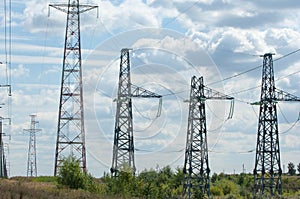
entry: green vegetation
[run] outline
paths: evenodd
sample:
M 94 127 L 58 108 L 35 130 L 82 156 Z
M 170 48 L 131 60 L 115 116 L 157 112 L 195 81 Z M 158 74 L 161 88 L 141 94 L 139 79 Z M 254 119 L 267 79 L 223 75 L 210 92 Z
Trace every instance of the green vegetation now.
M 296 174 L 296 172 L 295 165 L 291 162 L 289 162 L 288 165 L 288 174 L 292 176 Z
M 78 161 L 75 156 L 72 155 L 62 160 L 62 167 L 59 168 L 57 180 L 58 185 L 65 186 L 72 189 L 81 189 L 86 190 L 92 192 L 96 192 L 98 191 L 98 187 L 92 176 L 90 174 L 83 172 Z
M 74 157 L 70 157 L 66 159 L 65 158 L 63 166 L 60 170 L 58 180 L 58 184 L 66 185 L 70 188 L 81 189 L 100 194 L 118 198 L 147 198 L 151 199 L 180 198 L 182 193 L 182 186 L 183 174 L 182 169 L 177 168 L 174 172 L 169 165 L 159 170 L 144 170 L 136 176 L 133 175 L 130 168 L 125 166 L 124 170 L 120 171 L 117 178 L 112 177 L 108 174 L 104 174 L 104 177 L 97 182 L 89 175 L 82 173 L 78 163 Z M 252 194 L 253 180 L 253 175 L 251 174 L 227 175 L 223 173 L 219 174 L 214 173 L 211 178 L 211 198 L 253 198 Z M 294 176 L 290 176 L 283 176 L 283 196 L 287 198 L 299 197 L 300 183 L 300 177 Z M 296 167 L 291 163 L 289 168 L 293 169 L 293 175 Z
M 181 180 L 183 176 L 181 169 L 177 169 L 175 173 L 172 170 L 168 165 L 159 171 L 152 170 L 144 170 L 136 177 L 131 174 L 131 172 L 125 171 L 121 171 L 116 179 L 107 174 L 104 175 L 103 181 L 106 186 L 106 194 L 113 196 L 118 196 L 124 198 L 130 198 L 134 197 L 139 198 L 153 198 L 157 199 L 162 198 L 178 198 L 181 194 L 182 191 Z
M 163 199 L 168 198 L 181 198 L 182 190 L 182 184 L 183 174 L 182 169 L 178 168 L 174 171 L 168 166 L 158 170 L 151 169 L 142 171 L 136 176 L 132 175 L 129 168 L 119 172 L 119 176 L 115 178 L 106 173 L 102 178 L 98 179 L 93 178 L 90 174 L 83 174 L 76 159 L 70 157 L 64 160 L 64 165 L 59 172 L 59 177 L 51 177 L 45 176 L 34 178 L 20 177 L 16 177 L 9 179 L 0 179 L 0 190 L 2 198 L 98 198 L 102 199 L 127 198 Z M 252 198 L 253 174 L 240 174 L 230 175 L 222 173 L 218 174 L 214 173 L 211 177 L 211 182 L 210 187 L 212 199 L 235 198 L 239 199 Z M 283 194 L 281 198 L 288 199 L 300 198 L 300 176 L 292 175 L 283 175 L 282 181 L 283 183 Z

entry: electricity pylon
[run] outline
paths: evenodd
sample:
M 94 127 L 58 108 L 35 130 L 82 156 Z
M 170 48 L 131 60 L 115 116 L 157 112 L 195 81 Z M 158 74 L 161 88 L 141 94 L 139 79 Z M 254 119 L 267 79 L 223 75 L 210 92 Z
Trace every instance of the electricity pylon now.
M 198 78 L 193 76 L 191 80 L 191 86 L 189 104 L 189 111 L 186 146 L 184 166 L 183 171 L 184 175 L 183 190 L 183 197 L 188 199 L 201 197 L 201 198 L 210 196 L 210 183 L 209 174 L 210 172 L 208 156 L 207 133 L 206 122 L 205 101 L 210 99 L 221 100 L 232 100 L 232 103 L 234 98 L 229 96 L 213 90 L 204 86 L 203 81 L 203 77 Z M 233 106 L 231 106 L 230 117 L 232 117 L 233 110 Z
M 132 97 L 143 98 L 159 98 L 161 101 L 162 96 L 149 91 L 140 87 L 131 84 L 130 71 L 130 57 L 129 53 L 130 49 L 121 49 L 120 64 L 119 80 L 118 89 L 118 95 L 116 100 L 117 104 L 115 123 L 114 139 L 113 152 L 113 158 L 112 162 L 111 173 L 114 177 L 118 177 L 118 172 L 128 167 L 130 168 L 132 173 L 135 174 L 135 170 L 134 149 L 133 126 L 132 101 Z
M 49 6 L 57 9 L 63 12 L 67 13 L 67 18 L 65 39 L 62 74 L 60 98 L 57 135 L 54 174 L 56 176 L 58 170 L 62 165 L 62 159 L 71 154 L 77 158 L 83 171 L 86 172 L 86 160 L 85 137 L 84 119 L 83 96 L 81 57 L 80 30 L 80 14 L 98 7 L 99 6 L 85 5 L 80 5 L 78 0 L 69 0 L 67 4 L 50 4 Z
M 259 121 L 258 126 L 257 139 L 254 174 L 254 195 L 266 195 L 264 196 L 282 194 L 282 177 L 281 179 L 282 172 L 280 158 L 279 136 L 278 127 L 278 121 L 277 114 L 276 105 L 278 101 L 300 101 L 300 98 L 280 90 L 275 87 L 273 64 L 272 54 L 268 53 L 263 56 L 262 81 L 260 101 L 252 104 L 260 106 Z
M 29 141 L 28 155 L 27 168 L 27 178 L 28 176 L 32 177 L 36 177 L 37 176 L 37 172 L 36 153 L 36 133 L 40 131 L 41 131 L 41 129 L 37 129 L 35 125 L 39 123 L 40 122 L 36 121 L 36 115 L 32 115 L 34 114 L 30 115 L 31 120 L 29 129 L 24 129 L 23 131 L 29 132 L 30 136 Z
M 3 130 L 2 126 L 3 124 L 3 120 L 2 122 L 3 118 L 1 116 L 0 118 L 0 159 L 1 157 L 0 164 L 0 178 L 6 178 L 8 177 L 7 173 L 6 160 L 4 152 L 3 135 Z
M 4 148 L 3 135 L 4 135 L 3 130 L 3 120 L 5 119 L 9 119 L 9 125 L 11 122 L 10 118 L 6 118 L 0 117 L 0 160 L 0 178 L 6 178 L 8 177 L 7 166 L 5 154 Z M 11 85 L 0 85 L 0 87 L 8 87 L 8 96 L 11 96 Z M 0 108 L 1 108 L 3 107 L 1 106 L 5 104 L 1 104 Z

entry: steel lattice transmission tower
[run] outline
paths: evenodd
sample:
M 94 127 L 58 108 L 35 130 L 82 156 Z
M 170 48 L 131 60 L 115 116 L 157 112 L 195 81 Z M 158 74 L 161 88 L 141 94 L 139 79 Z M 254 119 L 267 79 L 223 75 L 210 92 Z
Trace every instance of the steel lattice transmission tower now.
M 61 165 L 63 158 L 72 154 L 77 158 L 83 171 L 86 172 L 86 160 L 85 137 L 84 118 L 83 97 L 82 74 L 82 68 L 80 36 L 80 14 L 98 7 L 99 6 L 85 5 L 80 5 L 78 0 L 69 0 L 67 4 L 50 4 L 49 6 L 57 9 L 63 12 L 67 13 L 67 18 L 65 39 L 62 74 L 60 98 L 57 135 L 56 151 L 55 156 L 55 164 L 54 175 L 57 174 L 58 169 Z
M 183 190 L 183 197 L 186 198 L 209 197 L 210 195 L 210 183 L 209 174 L 210 172 L 208 156 L 207 133 L 206 122 L 205 101 L 209 99 L 224 100 L 232 100 L 233 103 L 233 97 L 228 96 L 221 93 L 213 90 L 204 86 L 203 81 L 203 77 L 198 78 L 193 76 L 191 80 L 191 85 L 189 105 L 189 111 L 188 124 L 186 145 L 184 166 L 183 171 L 184 175 Z M 231 106 L 230 117 L 232 117 L 233 110 L 233 106 Z
M 3 136 L 3 119 L 4 118 L 0 117 L 0 159 L 1 157 L 0 164 L 0 178 L 6 178 L 8 177 L 6 163 L 6 159 L 4 151 Z
M 278 101 L 300 101 L 300 98 L 280 90 L 275 87 L 273 64 L 272 54 L 268 53 L 263 56 L 262 82 L 261 91 L 261 96 L 260 101 L 252 104 L 260 106 L 259 120 L 257 136 L 257 141 L 255 161 L 254 176 L 254 194 L 257 195 L 266 195 L 264 196 L 282 194 L 282 181 L 281 177 L 282 173 L 280 158 L 279 136 L 278 127 L 278 121 L 277 114 L 276 105 Z
M 27 165 L 27 176 L 34 177 L 38 176 L 37 175 L 37 171 L 36 152 L 36 133 L 40 131 L 41 131 L 41 129 L 37 129 L 35 125 L 39 123 L 40 122 L 36 121 L 36 115 L 30 115 L 31 120 L 29 129 L 24 129 L 24 131 L 29 132 L 30 136 L 29 141 L 28 158 Z
M 149 91 L 140 87 L 131 84 L 130 71 L 130 49 L 121 49 L 120 64 L 119 81 L 118 88 L 117 105 L 115 123 L 114 139 L 113 150 L 113 158 L 112 162 L 111 173 L 114 177 L 118 177 L 118 172 L 127 167 L 131 168 L 133 175 L 135 172 L 134 148 L 133 127 L 132 101 L 132 97 L 145 98 L 160 98 L 160 107 L 161 103 L 162 96 Z
M 5 134 L 3 132 L 3 121 L 4 119 L 8 119 L 9 120 L 9 124 L 11 124 L 11 118 L 4 118 L 0 116 L 0 160 L 0 178 L 7 178 L 8 176 L 7 164 L 6 159 L 7 161 L 5 154 L 4 146 L 3 137 Z M 8 89 L 8 96 L 11 96 L 11 85 L 0 85 L 0 87 L 7 87 Z M 3 103 L 0 104 L 1 105 L 0 108 L 2 108 Z

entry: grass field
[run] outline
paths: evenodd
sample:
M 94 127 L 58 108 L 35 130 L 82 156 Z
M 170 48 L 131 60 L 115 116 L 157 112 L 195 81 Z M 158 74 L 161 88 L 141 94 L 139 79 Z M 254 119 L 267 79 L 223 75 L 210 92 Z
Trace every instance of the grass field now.
M 134 198 L 127 195 L 128 196 L 111 195 L 103 192 L 101 193 L 92 193 L 87 191 L 71 189 L 59 186 L 58 186 L 56 177 L 43 176 L 34 178 L 22 177 L 13 177 L 9 179 L 0 179 L 0 199 L 50 199 L 54 198 L 59 199 L 80 199 L 84 198 L 89 199 L 109 199 L 130 198 Z M 282 180 L 283 182 L 283 194 L 281 199 L 300 199 L 300 176 L 283 176 Z M 222 196 L 212 195 L 211 199 L 238 198 L 250 198 L 241 196 L 233 192 Z M 220 182 L 226 179 L 230 181 L 234 184 L 238 179 L 239 175 L 231 175 L 225 176 L 219 175 L 218 178 L 224 179 L 218 182 Z M 217 179 L 215 183 L 212 182 L 211 192 L 213 195 L 213 188 L 215 191 L 218 186 Z M 95 179 L 97 183 L 104 186 L 103 181 L 99 179 Z M 152 198 L 151 196 L 149 197 L 141 197 L 144 198 Z M 173 197 L 174 199 L 179 197 Z
M 10 179 L 0 179 L 0 199 L 30 199 L 37 198 L 41 199 L 46 198 L 52 199 L 50 198 L 75 199 L 80 199 L 84 198 L 89 199 L 89 198 L 102 199 L 112 199 L 112 197 L 104 196 L 97 194 L 90 193 L 83 190 L 75 190 L 64 188 L 58 188 L 55 177 L 39 177 L 35 178 L 19 177 L 14 177 Z

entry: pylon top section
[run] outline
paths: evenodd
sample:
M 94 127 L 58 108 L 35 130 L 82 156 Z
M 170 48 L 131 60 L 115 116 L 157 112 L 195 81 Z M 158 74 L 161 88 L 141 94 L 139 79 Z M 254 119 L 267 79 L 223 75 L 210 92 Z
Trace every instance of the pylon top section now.
M 42 130 L 40 129 L 36 129 L 36 124 L 40 123 L 36 120 L 37 115 L 33 114 L 31 114 L 29 115 L 31 119 L 30 124 L 30 128 L 28 129 L 23 129 L 24 131 L 31 132 L 37 132 Z
M 235 99 L 231 96 L 227 95 L 215 90 L 208 87 L 204 85 L 204 81 L 202 75 L 199 79 L 195 76 L 193 76 L 191 80 L 191 88 L 195 90 L 199 90 L 202 92 L 198 94 L 200 95 L 190 96 L 190 100 L 200 100 L 205 101 L 206 99 L 217 100 L 233 100 Z
M 33 114 L 32 114 L 30 115 L 29 115 L 31 119 L 30 122 L 30 128 L 28 129 L 24 129 L 24 131 L 26 131 L 31 132 L 32 130 L 35 131 L 41 131 L 41 129 L 36 129 L 36 124 L 37 124 L 40 122 L 36 120 L 37 115 Z
M 275 53 L 265 53 L 264 55 L 260 55 L 260 57 L 267 57 L 275 55 Z
M 276 88 L 275 84 L 274 75 L 273 60 L 272 55 L 273 57 L 274 53 L 267 53 L 262 56 L 263 58 L 262 78 L 261 89 L 261 95 L 260 100 L 261 101 L 252 103 L 252 105 L 259 105 L 263 103 L 271 102 L 286 101 L 292 102 L 292 101 L 296 102 L 300 102 L 300 98 L 277 88 Z
M 95 5 L 79 4 L 79 0 L 69 0 L 69 3 L 67 4 L 63 3 L 49 4 L 50 7 L 56 8 L 56 9 L 69 14 L 76 14 L 83 13 L 90 10 L 97 8 L 99 7 Z

